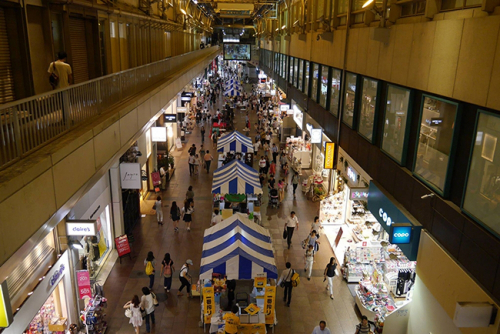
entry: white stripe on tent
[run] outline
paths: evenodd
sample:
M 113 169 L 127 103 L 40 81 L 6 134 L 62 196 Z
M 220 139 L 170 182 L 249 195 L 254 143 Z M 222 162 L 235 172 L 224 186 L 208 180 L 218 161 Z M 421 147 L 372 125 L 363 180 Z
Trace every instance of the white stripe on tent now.
M 202 258 L 201 261 L 200 267 L 210 264 L 217 261 L 228 254 L 237 249 L 241 249 L 250 255 L 264 262 L 269 263 L 274 263 L 274 257 L 268 257 L 255 251 L 249 247 L 245 245 L 238 239 L 234 244 L 215 254 L 207 257 Z
M 251 220 L 250 220 L 246 214 L 236 213 L 224 220 L 223 223 L 218 224 L 210 228 L 205 230 L 204 234 L 204 238 L 208 236 L 216 233 L 222 230 L 232 223 L 237 220 L 243 224 L 261 234 L 266 236 L 270 238 L 271 237 L 268 229 L 256 224 Z
M 239 233 L 248 240 L 254 244 L 262 248 L 272 250 L 270 243 L 258 239 L 254 237 L 239 227 L 236 228 L 221 237 L 214 240 L 210 242 L 203 244 L 203 251 L 211 249 L 227 241 L 235 235 Z
M 240 256 L 238 255 L 230 259 L 226 262 L 226 274 L 228 278 L 228 279 L 237 278 L 238 278 L 239 274 L 239 262 Z

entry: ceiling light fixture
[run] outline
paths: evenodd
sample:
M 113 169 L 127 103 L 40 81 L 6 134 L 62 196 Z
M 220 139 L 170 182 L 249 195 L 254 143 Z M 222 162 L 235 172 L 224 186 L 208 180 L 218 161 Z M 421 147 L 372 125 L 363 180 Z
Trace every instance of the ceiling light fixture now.
M 370 0 L 366 1 L 364 5 L 363 4 L 362 8 L 365 8 L 374 2 L 374 0 Z
M 281 28 L 282 30 L 286 28 L 286 25 L 283 25 Z
M 184 15 L 186 15 L 187 14 L 185 10 L 181 8 L 180 9 L 181 13 Z

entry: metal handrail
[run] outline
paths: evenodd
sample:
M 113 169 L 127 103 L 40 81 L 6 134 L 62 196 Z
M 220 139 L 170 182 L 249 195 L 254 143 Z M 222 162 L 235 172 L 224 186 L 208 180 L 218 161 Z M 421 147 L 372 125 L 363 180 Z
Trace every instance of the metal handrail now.
M 13 163 L 52 140 L 85 121 L 120 103 L 125 99 L 142 91 L 163 80 L 176 71 L 181 65 L 219 49 L 215 46 L 213 47 L 194 51 L 177 56 L 108 75 L 71 86 L 0 105 L 0 168 Z

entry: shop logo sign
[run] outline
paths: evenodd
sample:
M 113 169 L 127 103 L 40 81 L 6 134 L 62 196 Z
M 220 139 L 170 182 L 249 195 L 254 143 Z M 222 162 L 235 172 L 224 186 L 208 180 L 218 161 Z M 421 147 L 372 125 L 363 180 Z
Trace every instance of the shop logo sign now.
M 353 183 L 357 182 L 357 175 L 355 171 L 350 167 L 348 167 L 347 170 L 347 175 L 351 181 L 355 182 Z
M 61 264 L 59 268 L 51 277 L 49 282 L 50 286 L 54 286 L 56 283 L 62 276 L 64 272 L 65 268 L 64 264 Z
M 410 243 L 412 228 L 411 226 L 394 226 L 392 232 L 392 237 L 390 241 L 391 243 L 396 244 L 406 244 Z
M 387 226 L 391 226 L 393 222 L 393 221 L 383 209 L 384 208 L 380 208 L 379 211 L 379 215 L 386 224 Z

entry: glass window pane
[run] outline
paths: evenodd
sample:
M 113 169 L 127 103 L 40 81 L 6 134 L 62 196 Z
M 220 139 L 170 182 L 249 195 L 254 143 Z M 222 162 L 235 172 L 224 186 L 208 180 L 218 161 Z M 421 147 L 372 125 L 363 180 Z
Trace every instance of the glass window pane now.
M 482 0 L 466 0 L 465 2 L 465 6 L 469 7 L 474 6 L 481 6 L 482 4 Z
M 286 79 L 287 69 L 287 62 L 288 56 L 286 55 L 282 55 L 282 69 L 281 76 Z
M 422 178 L 440 190 L 444 192 L 449 162 L 452 146 L 453 137 L 457 112 L 457 104 L 448 102 L 425 96 L 421 113 L 421 117 L 420 132 L 417 147 L 417 155 L 414 172 Z
M 289 69 L 289 73 L 288 74 L 289 78 L 288 80 L 290 84 L 293 84 L 294 72 L 294 58 L 292 57 L 290 57 Z
M 319 102 L 322 107 L 326 109 L 327 96 L 328 88 L 328 77 L 329 67 L 327 66 L 322 65 L 321 70 L 321 82 L 320 91 Z
M 358 130 L 360 134 L 361 134 L 369 140 L 372 141 L 373 137 L 373 132 L 375 117 L 375 111 L 376 107 L 377 95 L 378 81 L 366 78 L 364 78 L 362 85 L 362 92 L 360 108 L 360 113 L 358 126 Z
M 338 0 L 337 2 L 338 10 L 338 14 L 342 14 L 347 13 L 348 3 L 349 5 L 349 0 Z
M 298 80 L 298 84 L 297 88 L 302 91 L 303 85 L 303 76 L 304 60 L 300 59 L 299 62 Z
M 332 80 L 331 84 L 330 101 L 329 112 L 338 117 L 339 107 L 340 88 L 341 86 L 341 70 L 336 69 L 332 69 Z
M 318 86 L 319 66 L 319 64 L 313 64 L 312 87 L 311 85 L 311 98 L 315 101 L 317 102 L 318 101 L 317 96 Z
M 444 10 L 448 10 L 458 8 L 462 8 L 464 4 L 464 1 L 462 0 L 442 0 L 441 9 Z
M 479 115 L 469 172 L 466 188 L 463 208 L 481 222 L 500 235 L 500 146 L 498 145 L 498 139 L 500 135 L 500 117 L 496 115 L 481 113 Z
M 402 88 L 396 86 L 388 85 L 387 99 L 384 116 L 384 129 L 382 141 L 382 150 L 401 164 L 403 157 L 403 152 L 405 141 L 406 125 L 407 121 L 410 95 L 410 90 Z
M 345 97 L 343 105 L 343 113 L 342 120 L 348 125 L 349 125 L 352 129 L 353 125 L 355 106 L 355 99 L 356 87 L 357 75 L 352 73 L 347 73 L 346 76 L 345 93 Z
M 292 84 L 296 87 L 297 87 L 298 68 L 298 59 L 296 58 L 295 57 L 294 62 L 293 76 L 293 80 Z
M 309 82 L 309 61 L 303 61 L 305 62 L 304 69 L 305 73 L 304 78 L 304 84 L 303 89 L 302 91 L 306 94 L 308 94 Z
M 366 3 L 366 0 L 353 0 L 353 6 L 352 10 L 355 11 L 361 10 L 363 5 Z

